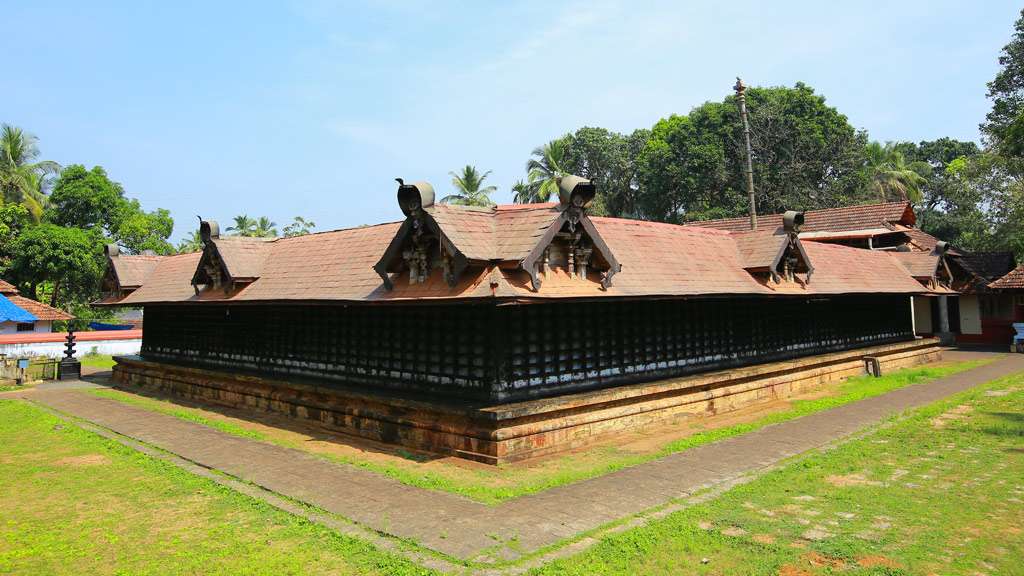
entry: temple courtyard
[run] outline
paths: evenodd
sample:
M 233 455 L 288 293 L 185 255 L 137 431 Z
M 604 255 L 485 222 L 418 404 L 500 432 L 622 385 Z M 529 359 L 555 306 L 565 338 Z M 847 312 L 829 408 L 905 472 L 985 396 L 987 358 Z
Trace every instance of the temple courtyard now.
M 329 433 L 288 420 L 115 387 L 105 375 L 0 393 L 0 509 L 0 573 L 518 574 L 1018 574 L 1024 544 L 1024 355 L 946 351 L 942 361 L 889 372 L 879 378 L 863 377 L 720 415 L 680 419 L 622 437 L 528 462 L 492 466 Z

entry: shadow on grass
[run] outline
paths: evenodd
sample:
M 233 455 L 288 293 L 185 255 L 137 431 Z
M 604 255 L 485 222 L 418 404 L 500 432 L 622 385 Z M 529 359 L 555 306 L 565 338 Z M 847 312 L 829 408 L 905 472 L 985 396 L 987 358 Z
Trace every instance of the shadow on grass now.
M 308 436 L 307 441 L 319 441 L 349 446 L 360 451 L 394 456 L 417 463 L 423 463 L 449 457 L 444 455 L 433 454 L 381 443 L 368 439 L 325 428 L 312 421 L 307 422 L 272 413 L 227 407 L 210 402 L 200 402 L 140 387 L 123 387 L 109 381 L 103 383 L 117 391 L 154 400 L 165 401 L 179 407 L 197 409 L 251 423 L 280 429 Z M 261 432 L 254 432 L 251 438 L 266 442 L 266 437 Z
M 977 430 L 986 434 L 1003 437 L 1024 437 L 1024 413 L 1012 412 L 1002 412 L 986 411 L 981 413 L 997 420 L 995 423 L 986 424 L 977 427 Z M 1024 449 L 1012 448 L 1011 451 L 1024 450 Z

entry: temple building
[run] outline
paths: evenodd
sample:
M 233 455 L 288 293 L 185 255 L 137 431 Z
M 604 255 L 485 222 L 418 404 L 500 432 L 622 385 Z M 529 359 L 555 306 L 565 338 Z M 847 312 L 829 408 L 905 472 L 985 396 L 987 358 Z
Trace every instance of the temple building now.
M 949 293 L 946 252 L 933 247 L 934 256 L 914 258 L 820 241 L 805 241 L 806 215 L 791 211 L 753 232 L 589 216 L 587 209 L 597 191 L 587 179 L 564 177 L 559 202 L 482 208 L 436 204 L 430 184 L 398 182 L 399 222 L 285 238 L 265 239 L 220 236 L 216 222 L 201 222 L 202 252 L 152 259 L 139 274 L 125 274 L 124 256 L 110 250 L 103 305 L 144 307 L 146 324 L 140 356 L 120 358 L 114 376 L 122 385 L 138 385 L 208 401 L 285 413 L 366 438 L 496 463 L 559 451 L 598 436 L 681 414 L 726 410 L 864 371 L 865 362 L 895 366 L 936 357 L 938 341 L 915 337 L 914 295 Z

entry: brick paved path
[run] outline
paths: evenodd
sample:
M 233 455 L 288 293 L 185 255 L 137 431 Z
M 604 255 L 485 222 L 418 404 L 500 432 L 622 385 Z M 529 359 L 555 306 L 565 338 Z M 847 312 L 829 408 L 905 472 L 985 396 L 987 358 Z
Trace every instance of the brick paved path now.
M 212 468 L 352 520 L 375 531 L 415 541 L 428 548 L 459 559 L 486 562 L 514 558 L 616 520 L 642 512 L 709 487 L 722 486 L 790 457 L 841 439 L 901 411 L 929 403 L 989 380 L 1024 370 L 1024 355 L 1008 355 L 990 364 L 922 385 L 910 386 L 886 394 L 772 426 L 599 477 L 489 506 L 452 494 L 411 487 L 363 469 L 331 463 L 303 452 L 226 434 L 207 427 L 78 391 L 45 389 L 21 393 L 23 397 L 170 452 L 202 466 Z M 515 550 L 498 544 L 516 538 Z

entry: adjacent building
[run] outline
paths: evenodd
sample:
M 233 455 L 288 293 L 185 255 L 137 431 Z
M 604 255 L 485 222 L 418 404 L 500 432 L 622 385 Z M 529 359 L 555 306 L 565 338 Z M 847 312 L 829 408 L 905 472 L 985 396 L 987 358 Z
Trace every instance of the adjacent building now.
M 938 335 L 948 341 L 1003 347 L 1012 331 L 1013 311 L 1012 298 L 1003 291 L 990 288 L 990 284 L 1015 268 L 1014 254 L 1007 252 L 968 252 L 951 247 L 918 228 L 912 204 L 908 202 L 885 203 L 808 211 L 799 236 L 804 242 L 821 242 L 890 253 L 919 281 L 930 288 L 929 293 L 914 298 L 915 333 L 924 336 Z M 748 217 L 687 223 L 692 226 L 740 232 L 749 228 Z M 770 227 L 778 225 L 783 216 L 779 215 L 759 216 L 759 222 Z
M 15 286 L 0 279 L 0 335 L 42 333 L 48 333 L 52 331 L 52 323 L 56 321 L 73 319 L 73 316 L 63 311 L 22 296 Z

